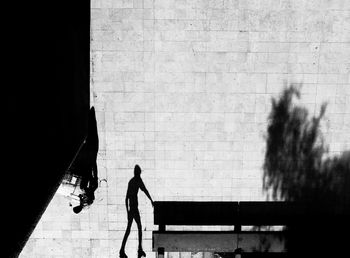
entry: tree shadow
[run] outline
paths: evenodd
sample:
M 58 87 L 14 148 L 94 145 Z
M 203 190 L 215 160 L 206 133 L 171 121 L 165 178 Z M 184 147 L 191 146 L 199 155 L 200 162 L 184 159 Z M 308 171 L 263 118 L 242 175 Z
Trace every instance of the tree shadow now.
M 346 232 L 349 228 L 350 189 L 350 150 L 334 157 L 329 157 L 328 148 L 320 130 L 320 123 L 326 112 L 326 104 L 322 104 L 318 116 L 311 116 L 306 108 L 295 104 L 294 100 L 300 98 L 300 91 L 295 84 L 285 88 L 279 98 L 272 98 L 272 108 L 269 119 L 266 142 L 266 152 L 264 164 L 263 185 L 264 190 L 272 193 L 273 200 L 283 200 L 304 203 L 307 207 L 302 220 L 288 227 L 288 250 L 292 257 L 309 257 L 331 255 L 330 257 L 347 249 L 346 242 L 341 234 Z

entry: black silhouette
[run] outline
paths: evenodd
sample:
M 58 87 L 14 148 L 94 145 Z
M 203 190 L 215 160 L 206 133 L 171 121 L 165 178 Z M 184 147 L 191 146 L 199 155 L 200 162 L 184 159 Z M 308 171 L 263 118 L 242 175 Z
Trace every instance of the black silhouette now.
M 80 200 L 80 204 L 72 209 L 75 213 L 79 213 L 83 208 L 92 204 L 95 198 L 94 193 L 98 186 L 98 173 L 96 160 L 99 146 L 98 137 L 97 126 L 94 107 L 91 107 L 89 114 L 88 132 L 81 156 L 81 160 L 78 169 L 80 171 L 81 177 L 80 187 L 84 193 L 79 195 Z
M 128 221 L 127 227 L 125 233 L 121 247 L 120 252 L 120 258 L 127 258 L 127 255 L 125 253 L 125 247 L 128 236 L 129 237 L 131 226 L 134 219 L 136 223 L 138 228 L 138 238 L 139 242 L 138 253 L 138 257 L 145 257 L 146 255 L 142 248 L 142 228 L 139 210 L 138 209 L 138 197 L 137 199 L 138 190 L 141 189 L 146 195 L 150 200 L 153 207 L 153 201 L 141 178 L 141 169 L 139 165 L 135 165 L 134 172 L 134 177 L 129 181 L 128 186 L 125 202 L 127 211 Z

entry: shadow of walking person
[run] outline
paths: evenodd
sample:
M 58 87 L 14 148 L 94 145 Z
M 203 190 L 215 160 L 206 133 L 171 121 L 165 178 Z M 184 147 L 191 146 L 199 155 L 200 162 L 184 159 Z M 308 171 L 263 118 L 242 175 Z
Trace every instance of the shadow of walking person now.
M 88 129 L 88 133 L 83 147 L 79 169 L 81 172 L 81 178 L 80 187 L 83 191 L 83 194 L 79 194 L 80 204 L 72 209 L 76 213 L 80 213 L 83 208 L 92 204 L 95 199 L 94 193 L 98 186 L 98 181 L 97 156 L 99 146 L 97 126 L 95 111 L 94 107 L 91 107 L 89 114 Z
M 139 188 L 144 192 L 151 202 L 153 207 L 153 201 L 141 178 L 141 169 L 139 165 L 135 165 L 134 172 L 134 176 L 129 182 L 126 196 L 125 201 L 128 219 L 128 224 L 124 236 L 119 254 L 120 254 L 120 258 L 127 258 L 127 255 L 125 253 L 125 248 L 126 242 L 128 238 L 133 220 L 136 222 L 138 229 L 138 238 L 139 242 L 138 251 L 138 257 L 145 257 L 146 255 L 142 248 L 142 228 L 139 210 L 138 207 L 138 198 L 137 196 Z

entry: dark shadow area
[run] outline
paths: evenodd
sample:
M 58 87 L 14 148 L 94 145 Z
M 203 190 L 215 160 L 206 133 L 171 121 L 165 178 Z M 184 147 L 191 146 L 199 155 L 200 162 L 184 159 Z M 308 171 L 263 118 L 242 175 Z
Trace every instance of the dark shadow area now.
M 144 192 L 151 202 L 153 207 L 153 201 L 149 193 L 142 180 L 141 175 L 141 169 L 139 165 L 135 165 L 134 172 L 134 177 L 129 181 L 125 200 L 126 210 L 127 210 L 128 222 L 126 230 L 123 239 L 119 254 L 120 254 L 120 258 L 125 258 L 129 257 L 125 253 L 125 247 L 131 228 L 133 220 L 136 222 L 138 230 L 138 238 L 139 242 L 138 249 L 138 257 L 145 257 L 146 255 L 142 247 L 142 229 L 140 213 L 138 207 L 138 197 L 137 197 L 139 189 L 140 189 Z
M 9 14 L 3 21 L 4 27 L 2 31 L 3 45 L 2 59 L 3 67 L 3 94 L 5 98 L 5 110 L 2 123 L 4 129 L 2 146 L 5 151 L 4 163 L 2 171 L 3 181 L 3 203 L 5 248 L 2 252 L 2 257 L 17 257 L 28 239 L 59 185 L 66 169 L 83 141 L 87 131 L 89 109 L 90 40 L 90 1 L 79 0 L 75 1 L 42 1 L 12 1 L 4 3 L 2 7 L 5 13 Z
M 346 235 L 349 231 L 350 187 L 350 151 L 345 152 L 335 157 L 329 157 L 327 147 L 320 130 L 320 123 L 326 111 L 326 104 L 322 105 L 319 113 L 316 117 L 310 116 L 306 108 L 294 104 L 294 99 L 300 97 L 299 89 L 292 85 L 284 90 L 278 99 L 272 99 L 272 109 L 269 118 L 266 153 L 264 167 L 264 176 L 263 181 L 265 190 L 271 190 L 273 199 L 289 201 L 306 204 L 307 209 L 298 222 L 288 227 L 288 251 L 291 257 L 335 257 L 348 250 Z

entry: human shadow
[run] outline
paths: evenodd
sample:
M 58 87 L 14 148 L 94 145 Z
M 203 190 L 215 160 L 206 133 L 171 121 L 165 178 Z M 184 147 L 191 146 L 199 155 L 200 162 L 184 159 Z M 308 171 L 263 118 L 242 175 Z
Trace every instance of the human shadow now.
M 142 228 L 140 214 L 138 207 L 138 197 L 137 197 L 139 189 L 140 189 L 144 192 L 151 202 L 153 207 L 153 201 L 149 193 L 142 180 L 141 175 L 141 169 L 139 165 L 135 165 L 134 170 L 134 177 L 129 181 L 126 195 L 125 202 L 127 213 L 128 220 L 127 227 L 125 232 L 120 250 L 120 258 L 127 258 L 127 255 L 125 253 L 125 246 L 129 235 L 133 220 L 136 222 L 138 230 L 138 239 L 139 243 L 138 250 L 138 257 L 145 257 L 146 255 L 142 247 Z
M 90 206 L 94 202 L 95 198 L 94 192 L 98 187 L 98 178 L 97 157 L 99 145 L 97 126 L 95 111 L 94 107 L 91 107 L 89 111 L 88 120 L 88 132 L 81 152 L 78 160 L 76 170 L 81 178 L 80 187 L 83 193 L 79 195 L 80 203 L 79 205 L 74 207 L 73 210 L 76 213 L 80 213 L 84 207 Z

